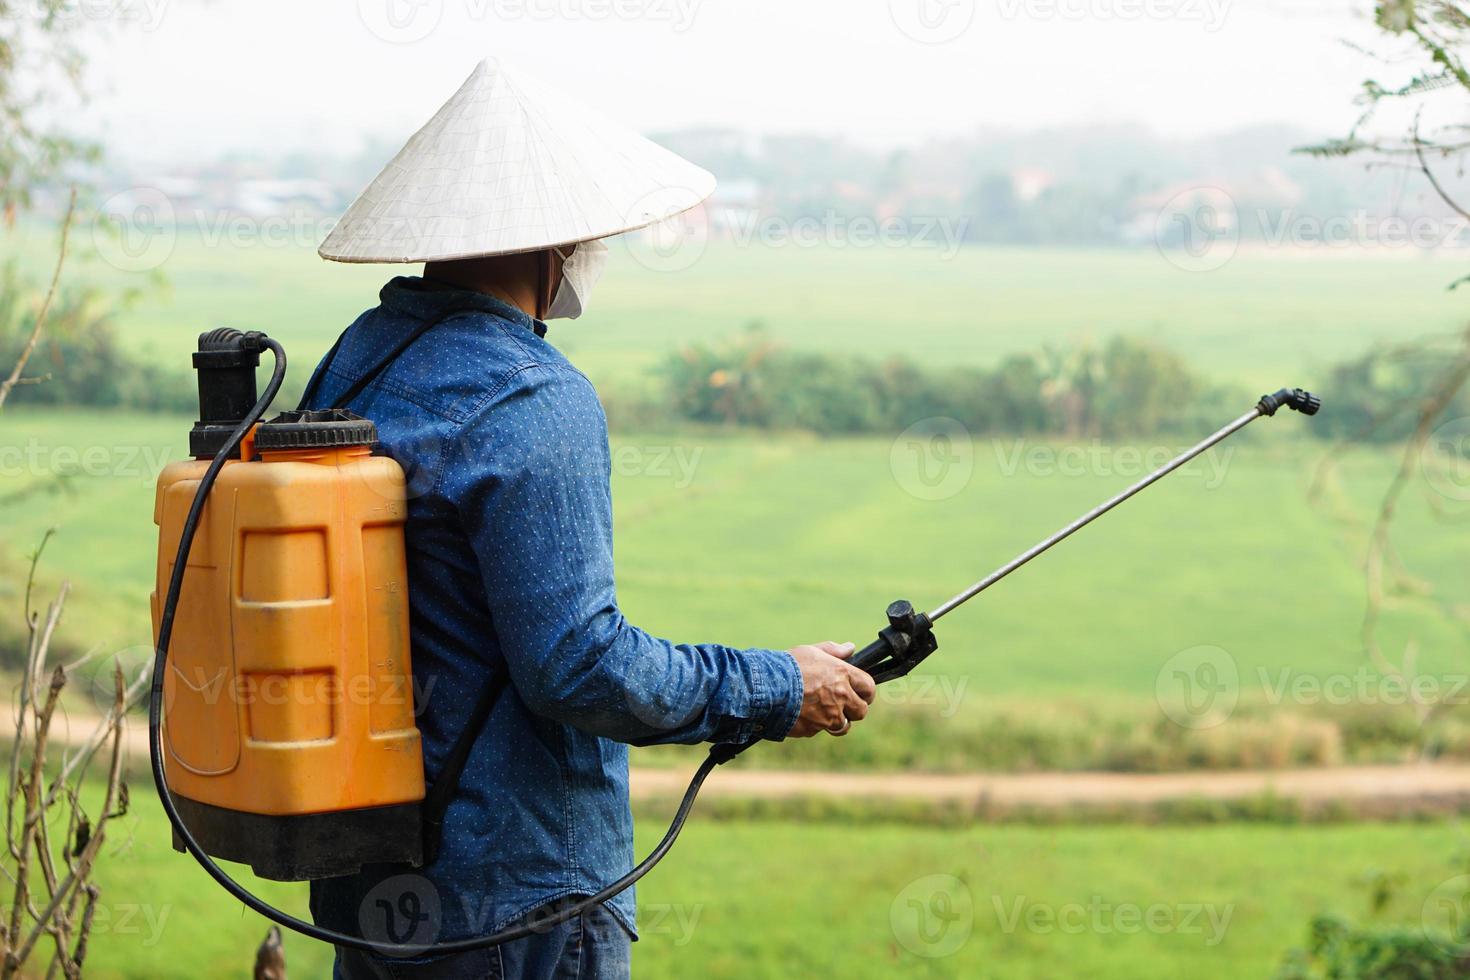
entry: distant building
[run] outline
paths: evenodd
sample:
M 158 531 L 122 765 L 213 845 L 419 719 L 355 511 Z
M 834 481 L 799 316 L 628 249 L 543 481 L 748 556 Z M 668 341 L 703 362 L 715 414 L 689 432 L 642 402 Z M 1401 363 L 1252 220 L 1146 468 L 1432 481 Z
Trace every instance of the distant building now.
M 1010 177 L 1014 195 L 1019 201 L 1028 203 L 1035 200 L 1056 183 L 1056 176 L 1048 171 L 1032 167 L 1021 167 L 1012 171 Z
M 285 180 L 256 178 L 241 181 L 236 184 L 229 205 L 230 209 L 258 217 L 280 215 L 295 209 L 317 212 L 326 212 L 334 210 L 339 196 L 336 190 L 324 180 L 303 178 Z

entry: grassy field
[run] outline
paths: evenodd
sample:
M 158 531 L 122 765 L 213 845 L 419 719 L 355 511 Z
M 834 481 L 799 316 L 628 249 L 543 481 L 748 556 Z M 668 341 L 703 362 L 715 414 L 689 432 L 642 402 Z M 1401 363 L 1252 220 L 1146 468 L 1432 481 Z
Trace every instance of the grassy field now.
M 695 820 L 673 857 L 639 890 L 646 938 L 634 951 L 639 977 L 861 975 L 1022 977 L 1269 974 L 1314 911 L 1364 912 L 1355 884 L 1372 867 L 1415 883 L 1389 904 L 1384 920 L 1418 924 L 1424 899 L 1413 887 L 1445 878 L 1463 839 L 1458 825 L 935 827 Z M 1389 451 L 1351 450 L 1315 495 L 1310 491 L 1324 445 L 1302 439 L 1294 415 L 1261 425 L 943 622 L 924 703 L 911 690 L 845 740 L 760 752 L 765 764 L 884 764 L 886 746 L 904 744 L 921 769 L 1001 765 L 1039 731 L 1060 729 L 1097 756 L 1095 716 L 1116 713 L 1145 749 L 1169 725 L 1155 701 L 1183 652 L 1218 647 L 1236 673 L 1241 700 L 1259 702 L 1283 679 L 1352 677 L 1363 663 L 1357 631 L 1364 605 L 1360 562 L 1372 509 L 1398 462 Z M 1326 367 L 1376 341 L 1457 328 L 1461 314 L 1442 287 L 1459 272 L 1450 261 L 1291 260 L 1243 253 L 1215 274 L 1185 274 L 1155 253 L 967 250 L 947 262 L 920 250 L 711 249 L 680 275 L 655 273 L 618 254 L 590 317 L 552 334 L 604 390 L 647 384 L 647 371 L 680 342 L 721 339 L 759 318 L 785 343 L 976 363 L 1048 343 L 1126 331 L 1171 343 L 1208 375 L 1261 388 L 1319 382 Z M 915 446 L 899 438 L 840 439 L 693 430 L 616 436 L 614 486 L 620 601 L 633 622 L 671 638 L 780 646 L 826 638 L 866 640 L 895 596 L 929 607 L 1145 472 L 1148 456 L 1181 447 L 1080 445 L 983 437 L 961 442 L 950 468 L 962 476 L 939 499 L 915 474 Z M 159 464 L 183 454 L 190 420 L 119 413 L 10 409 L 0 419 L 0 610 L 17 626 L 25 555 L 49 526 L 58 529 L 41 568 L 44 586 L 67 574 L 74 587 L 61 637 L 70 648 L 146 651 L 153 556 L 152 483 Z M 127 344 L 185 368 L 197 332 L 221 324 L 262 328 L 285 340 L 300 371 L 373 296 L 385 270 L 320 264 L 307 249 L 214 248 L 181 239 L 168 263 L 169 290 L 150 293 L 122 319 Z M 169 849 L 156 804 L 138 786 L 125 840 L 104 865 L 110 918 L 94 945 L 92 972 L 105 978 L 241 975 L 265 928 Z M 1410 576 L 1393 579 L 1383 626 L 1387 649 L 1416 645 L 1419 670 L 1444 681 L 1464 674 L 1466 566 L 1462 535 L 1436 520 L 1433 497 L 1406 495 L 1396 531 Z M 993 754 L 970 752 L 946 729 L 1003 709 Z M 325 951 L 288 938 L 292 976 L 324 976 Z M 1168 928 L 1133 930 L 1116 911 L 1165 906 Z M 1217 938 L 1207 918 L 1180 922 L 1197 905 L 1230 918 Z M 301 890 L 271 884 L 265 893 L 302 912 Z M 959 909 L 961 926 L 914 916 Z M 1085 927 L 1045 926 L 1048 915 L 1088 919 Z M 117 286 L 136 280 L 93 264 L 91 271 Z M 638 846 L 647 849 L 660 827 L 644 820 Z
M 647 369 L 681 342 L 725 338 L 754 318 L 787 343 L 973 363 L 1086 335 L 1099 339 L 1118 331 L 1152 335 L 1178 348 L 1205 374 L 1272 389 L 1283 381 L 1315 385 L 1326 366 L 1376 341 L 1456 328 L 1463 312 L 1443 286 L 1458 273 L 1453 260 L 1243 253 L 1213 274 L 1187 274 L 1153 251 L 965 249 L 953 255 L 923 248 L 764 248 L 715 243 L 679 275 L 649 269 L 619 248 L 591 316 L 556 326 L 553 336 L 604 389 L 647 383 Z M 925 606 L 951 593 L 1145 470 L 1129 449 L 978 438 L 962 448 L 964 479 L 937 501 L 913 480 L 916 446 L 882 439 L 817 442 L 805 437 L 684 432 L 620 436 L 615 478 L 621 598 L 634 621 L 674 637 L 782 646 L 818 636 L 867 637 L 890 599 L 902 594 Z M 1162 661 L 1178 651 L 1206 643 L 1229 650 L 1245 675 L 1282 662 L 1308 673 L 1354 668 L 1364 522 L 1394 463 L 1385 453 L 1356 453 L 1323 501 L 1309 502 L 1305 490 L 1322 447 L 1293 438 L 1305 423 L 1293 417 L 1268 423 L 1084 535 L 944 625 L 942 668 L 988 693 L 1147 692 Z M 68 634 L 76 644 L 126 646 L 147 640 L 143 594 L 152 571 L 151 480 L 160 462 L 183 453 L 187 420 L 79 412 L 38 415 L 13 410 L 0 426 L 0 560 L 17 561 L 49 525 L 60 529 L 47 569 L 66 569 L 76 589 Z M 198 331 L 221 324 L 263 328 L 286 341 L 300 375 L 395 269 L 322 263 L 307 246 L 273 247 L 249 237 L 229 245 L 185 232 L 168 252 L 166 289 L 91 258 L 77 272 L 109 285 L 144 290 L 121 322 L 126 343 L 185 369 Z M 1389 648 L 1415 640 L 1430 671 L 1453 665 L 1465 625 L 1422 596 L 1404 594 L 1389 611 Z M 1403 519 L 1414 572 L 1445 590 L 1463 586 L 1470 574 L 1425 507 L 1411 500 Z M 28 264 L 40 263 L 42 235 L 32 229 Z M 16 494 L 37 481 L 48 490 L 17 501 Z M 1069 616 L 1049 614 L 1064 596 Z M 57 486 L 55 472 L 79 473 Z
M 1174 768 L 1183 765 L 1313 764 L 1338 760 L 1340 737 L 1318 727 L 1254 722 L 1244 707 L 1307 708 L 1337 727 L 1385 722 L 1345 717 L 1351 707 L 1282 696 L 1285 686 L 1328 678 L 1357 685 L 1363 585 L 1357 566 L 1372 505 L 1397 461 L 1386 451 L 1352 451 L 1314 499 L 1307 491 L 1323 446 L 1294 437 L 1294 415 L 1270 422 L 1114 514 L 941 624 L 941 649 L 911 686 L 886 689 L 878 717 L 892 704 L 895 717 L 864 726 L 844 743 L 803 744 L 762 756 L 759 764 L 905 768 L 1040 767 Z M 914 495 L 899 445 L 878 439 L 837 440 L 689 432 L 615 438 L 614 493 L 621 604 L 634 623 L 674 639 L 783 647 L 826 638 L 865 640 L 878 628 L 886 602 L 903 595 L 928 608 L 1138 475 L 1145 453 L 1166 448 L 1023 444 L 1042 464 L 1011 468 L 1012 440 L 974 440 L 967 484 L 943 500 Z M 41 572 L 48 585 L 64 570 L 74 589 L 60 639 L 76 651 L 100 644 L 138 659 L 148 654 L 147 596 L 153 572 L 152 478 L 160 461 L 180 456 L 189 421 L 155 416 L 12 410 L 0 435 L 0 462 L 21 457 L 37 472 L 9 484 L 20 496 L 0 509 L 0 535 L 9 547 L 6 605 L 17 605 L 21 550 L 55 527 Z M 1464 672 L 1464 618 L 1452 598 L 1470 585 L 1459 538 L 1444 533 L 1423 497 L 1405 500 L 1398 531 L 1419 586 L 1395 591 L 1382 623 L 1388 649 L 1418 644 L 1417 669 L 1446 692 Z M 1223 651 L 1243 708 L 1232 720 L 1259 748 L 1165 725 L 1155 698 L 1169 694 L 1178 656 L 1200 649 Z M 1470 749 L 1470 736 L 1457 727 L 1444 751 L 1462 758 Z M 1411 709 L 1389 705 L 1388 724 L 1413 726 Z M 1189 735 L 1194 741 L 1161 750 L 1161 736 Z M 1350 696 L 1373 702 L 1378 689 L 1353 686 Z M 53 468 L 75 472 L 59 484 L 42 474 Z M 647 763 L 668 762 L 668 753 L 652 751 Z
M 1464 272 L 1455 258 L 1330 252 L 1307 258 L 1278 250 L 1242 251 L 1225 267 L 1207 274 L 1182 271 L 1154 250 L 967 248 L 952 254 L 939 249 L 758 247 L 715 242 L 678 271 L 655 271 L 618 242 L 587 318 L 554 325 L 553 339 L 601 386 L 635 385 L 674 345 L 727 338 L 752 321 L 761 321 L 777 339 L 795 346 L 880 355 L 901 354 L 932 363 L 985 363 L 1018 351 L 1123 333 L 1154 338 L 1180 349 L 1211 376 L 1257 387 L 1319 383 L 1323 369 L 1377 341 L 1457 329 L 1464 325 L 1463 303 L 1444 286 Z M 76 268 L 107 286 L 140 289 L 143 299 L 121 319 L 125 336 L 134 349 L 169 358 L 183 368 L 198 332 L 219 325 L 265 330 L 282 340 L 301 365 L 316 358 L 358 313 L 375 303 L 377 290 L 394 273 L 416 274 L 417 267 L 359 266 L 322 262 L 309 246 L 273 247 L 248 237 L 235 243 L 185 230 L 165 253 L 166 289 L 157 288 L 150 272 L 120 272 L 97 258 Z M 38 276 L 50 259 L 49 233 L 32 229 L 21 252 Z
M 1247 825 L 1212 827 L 979 827 L 956 831 L 883 824 L 854 828 L 782 822 L 728 824 L 696 819 L 670 857 L 638 889 L 643 938 L 634 948 L 635 976 L 781 978 L 800 975 L 1030 978 L 1176 976 L 1268 976 L 1287 948 L 1304 943 L 1307 917 L 1321 910 L 1362 917 L 1368 903 L 1359 883 L 1369 870 L 1404 876 L 1404 886 L 1379 919 L 1419 926 L 1427 892 L 1454 873 L 1447 858 L 1465 844 L 1464 832 L 1455 824 L 1376 824 L 1318 827 Z M 267 924 L 216 889 L 187 857 L 170 851 L 156 802 L 140 791 L 115 851 L 103 863 L 104 925 L 92 947 L 89 975 L 101 978 L 243 976 Z M 310 941 L 287 937 L 291 977 L 325 977 L 330 954 Z M 263 893 L 297 914 L 305 911 L 304 889 L 267 883 Z M 646 824 L 637 836 L 640 851 L 651 846 L 659 829 Z M 1138 915 L 1152 908 L 1156 928 L 1140 928 Z
M 946 500 L 926 500 L 909 493 L 888 441 L 684 433 L 615 439 L 615 497 L 621 600 L 631 619 L 660 634 L 682 639 L 779 646 L 830 637 L 860 640 L 878 628 L 885 603 L 901 595 L 929 607 L 1138 475 L 1136 456 L 1108 447 L 1094 472 L 1008 471 L 1011 441 L 975 440 L 969 484 Z M 1257 687 L 1282 665 L 1311 676 L 1353 670 L 1363 587 L 1355 565 L 1369 503 L 1391 476 L 1392 457 L 1368 450 L 1349 455 L 1324 502 L 1309 501 L 1306 488 L 1322 446 L 1293 439 L 1294 415 L 1162 485 L 944 622 L 941 652 L 928 668 L 981 698 L 1022 693 L 1152 696 L 1159 667 L 1175 652 L 1202 645 L 1224 648 L 1238 663 L 1244 689 Z M 40 490 L 0 509 L 0 535 L 17 552 L 56 526 L 43 570 L 70 574 L 75 591 L 64 637 L 75 646 L 146 644 L 149 635 L 145 600 L 153 570 L 152 478 L 159 461 L 180 456 L 189 421 L 160 417 L 15 410 L 0 433 L 0 460 L 23 455 L 79 472 L 58 486 L 37 475 Z M 1417 638 L 1425 671 L 1449 671 L 1459 664 L 1463 624 L 1425 596 L 1402 596 L 1387 615 L 1389 638 Z M 1416 571 L 1444 590 L 1461 590 L 1469 577 L 1453 537 L 1439 534 L 1426 505 L 1410 499 L 1401 520 Z M 1037 443 L 1040 459 L 1099 448 Z M 1069 615 L 1052 614 L 1061 600 Z
M 948 728 L 1003 707 L 1010 713 L 951 752 L 925 751 L 933 767 L 963 767 L 977 745 L 998 746 L 985 765 L 1019 764 L 994 728 L 1067 728 L 1081 749 L 1061 759 L 1037 751 L 1038 764 L 1135 766 L 1159 713 L 1154 700 L 1180 652 L 1223 649 L 1245 702 L 1303 678 L 1345 677 L 1360 669 L 1361 558 L 1372 508 L 1398 462 L 1388 451 L 1352 451 L 1314 497 L 1308 492 L 1325 447 L 1301 438 L 1305 420 L 1295 415 L 1260 424 L 946 621 L 924 681 Z M 787 343 L 892 352 L 913 348 L 948 360 L 980 361 L 1089 333 L 1143 332 L 1173 343 L 1207 374 L 1314 383 L 1323 366 L 1380 339 L 1453 327 L 1459 314 L 1441 287 L 1454 270 L 1445 260 L 1296 259 L 1244 254 L 1215 274 L 1186 275 L 1156 253 L 966 250 L 949 260 L 918 250 L 758 249 L 715 245 L 681 277 L 651 271 L 623 254 L 589 319 L 556 327 L 556 337 L 605 389 L 647 383 L 647 368 L 684 340 L 723 338 L 757 314 Z M 800 435 L 689 430 L 615 436 L 614 489 L 621 602 L 633 622 L 673 639 L 781 646 L 824 638 L 868 639 L 889 600 L 903 595 L 928 608 L 1155 465 L 1180 445 L 1076 445 L 985 436 L 961 441 L 942 494 L 916 478 L 929 447 L 899 438 L 820 440 Z M 18 590 L 19 563 L 47 527 L 55 527 L 42 578 L 66 572 L 75 589 L 61 636 L 71 647 L 146 650 L 153 553 L 151 482 L 161 462 L 183 455 L 189 420 L 113 413 L 10 410 L 0 428 L 2 589 Z M 385 270 L 322 264 L 303 248 L 215 247 L 180 239 L 167 266 L 169 289 L 149 292 L 123 319 L 128 344 L 185 366 L 196 330 L 221 323 L 263 327 L 288 341 L 299 373 L 373 293 Z M 1417 667 L 1437 681 L 1462 674 L 1466 614 L 1451 600 L 1470 583 L 1458 541 L 1434 518 L 1432 505 L 1458 502 L 1412 495 L 1403 504 L 1398 527 L 1411 578 L 1395 580 L 1383 626 L 1387 650 L 1418 649 Z M 882 755 L 895 736 L 862 733 L 842 746 L 846 761 L 908 766 L 915 760 Z M 1122 749 L 1086 747 L 1098 711 L 1117 715 Z M 894 723 L 906 745 L 933 737 L 910 715 Z M 789 764 L 830 763 L 803 745 Z M 120 286 L 131 279 L 93 264 L 89 272 Z M 1305 760 L 1333 757 L 1330 745 Z M 905 325 L 903 310 L 924 311 Z

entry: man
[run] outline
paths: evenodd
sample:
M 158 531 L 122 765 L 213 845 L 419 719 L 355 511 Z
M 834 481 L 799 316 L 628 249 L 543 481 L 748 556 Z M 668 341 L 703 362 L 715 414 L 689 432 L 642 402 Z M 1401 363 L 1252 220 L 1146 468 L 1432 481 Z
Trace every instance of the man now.
M 382 447 L 404 466 L 411 487 L 407 529 L 413 658 L 428 779 L 434 780 L 490 682 L 509 681 L 474 741 L 446 815 L 438 858 L 417 871 L 387 866 L 313 884 L 311 909 L 317 921 L 342 931 L 418 944 L 483 935 L 589 895 L 626 872 L 633 862 L 625 745 L 839 735 L 865 716 L 875 691 L 871 677 L 843 662 L 853 646 L 830 642 L 783 651 L 669 643 L 640 631 L 621 617 L 614 592 L 607 426 L 592 385 L 546 340 L 545 320 L 580 316 L 606 255 L 601 238 L 652 224 L 699 204 L 714 188 L 707 172 L 501 66 L 485 62 L 354 203 L 320 249 L 325 258 L 343 261 L 424 261 L 423 276 L 394 278 L 317 370 L 309 407 L 331 407 L 380 365 L 383 369 L 345 406 L 377 422 Z M 501 947 L 454 956 L 387 959 L 339 949 L 338 977 L 626 977 L 635 920 L 631 889 L 594 912 Z

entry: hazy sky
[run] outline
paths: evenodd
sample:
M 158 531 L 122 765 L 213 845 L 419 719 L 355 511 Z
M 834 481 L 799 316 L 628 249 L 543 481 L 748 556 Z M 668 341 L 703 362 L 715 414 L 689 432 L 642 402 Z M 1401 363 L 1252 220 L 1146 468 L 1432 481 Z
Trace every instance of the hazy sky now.
M 644 130 L 710 123 L 760 131 L 819 131 L 881 145 L 993 126 L 1026 127 L 1094 122 L 1141 122 L 1161 132 L 1186 135 L 1263 122 L 1286 122 L 1337 135 L 1354 116 L 1350 100 L 1369 66 L 1343 39 L 1368 39 L 1367 4 L 1311 0 L 600 0 L 75 0 L 78 16 L 102 18 L 93 61 L 94 121 L 119 155 L 155 161 L 212 156 L 234 147 L 354 149 L 368 133 L 403 140 L 447 98 L 481 57 L 494 54 L 537 72 Z

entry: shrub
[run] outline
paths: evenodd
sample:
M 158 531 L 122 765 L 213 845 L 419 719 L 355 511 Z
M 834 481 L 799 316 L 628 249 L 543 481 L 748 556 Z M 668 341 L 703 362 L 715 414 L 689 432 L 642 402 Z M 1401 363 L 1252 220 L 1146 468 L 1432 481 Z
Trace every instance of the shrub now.
M 1311 919 L 1307 948 L 1290 952 L 1276 976 L 1278 980 L 1445 980 L 1470 977 L 1470 951 L 1463 939 L 1444 936 L 1432 937 L 1423 931 L 1401 926 L 1358 927 L 1337 916 L 1322 915 Z
M 1439 386 L 1458 361 L 1457 354 L 1433 343 L 1405 348 L 1376 348 L 1331 370 L 1326 388 L 1332 392 L 1332 410 L 1322 415 L 1313 427 L 1324 437 L 1376 443 L 1401 442 L 1411 434 L 1415 423 L 1414 409 Z M 1470 414 L 1470 390 L 1462 390 L 1444 412 L 1444 417 L 1453 418 Z
M 735 340 L 717 345 L 693 345 L 667 359 L 662 372 L 674 414 L 691 421 L 783 429 L 802 429 L 826 435 L 894 432 L 925 418 L 945 416 L 957 419 L 973 432 L 1121 437 L 1189 429 L 1194 420 L 1187 408 L 1206 397 L 1218 400 L 1218 392 L 1201 383 L 1177 354 L 1150 342 L 1119 336 L 1100 351 L 1085 347 L 1065 354 L 1049 349 L 1040 356 L 1012 355 L 991 369 L 965 368 L 924 369 L 900 357 L 879 362 L 843 355 L 792 351 L 775 345 L 757 324 Z
M 188 413 L 197 407 L 194 383 L 188 372 L 142 360 L 122 350 L 109 311 L 99 309 L 87 293 L 60 298 L 53 314 L 52 325 L 28 362 L 26 376 L 47 380 L 18 387 L 11 393 L 12 404 L 49 405 L 74 405 Z M 0 364 L 16 364 L 32 330 L 30 316 L 18 316 L 2 321 L 10 326 L 0 326 Z

